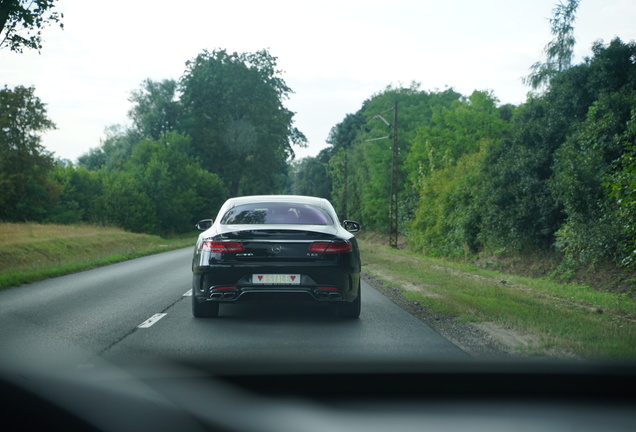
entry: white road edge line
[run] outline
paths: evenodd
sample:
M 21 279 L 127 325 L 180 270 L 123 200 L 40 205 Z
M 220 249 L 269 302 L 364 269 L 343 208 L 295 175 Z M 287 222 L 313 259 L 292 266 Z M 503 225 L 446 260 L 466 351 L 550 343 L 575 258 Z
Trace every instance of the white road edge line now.
M 148 328 L 150 327 L 166 315 L 168 315 L 165 313 L 157 313 L 139 325 L 138 324 L 138 328 Z
M 184 296 L 192 296 L 192 291 L 191 289 L 189 290 L 182 295 Z

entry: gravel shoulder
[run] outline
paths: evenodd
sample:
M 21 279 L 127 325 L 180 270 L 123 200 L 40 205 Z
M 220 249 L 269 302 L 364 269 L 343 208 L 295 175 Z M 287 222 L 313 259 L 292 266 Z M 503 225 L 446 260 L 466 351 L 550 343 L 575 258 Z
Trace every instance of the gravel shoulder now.
M 436 313 L 426 306 L 422 305 L 418 302 L 407 299 L 401 293 L 401 289 L 390 284 L 366 272 L 362 272 L 362 278 L 392 301 L 434 329 L 444 337 L 472 356 L 481 359 L 501 359 L 524 358 L 522 347 L 531 345 L 532 341 L 529 337 L 515 333 L 491 323 L 481 323 L 477 324 L 462 322 L 452 315 Z

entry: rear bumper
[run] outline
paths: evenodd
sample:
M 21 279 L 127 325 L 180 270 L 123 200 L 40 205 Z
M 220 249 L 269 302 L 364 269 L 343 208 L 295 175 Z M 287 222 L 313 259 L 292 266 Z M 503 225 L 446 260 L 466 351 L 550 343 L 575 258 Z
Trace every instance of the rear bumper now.
M 317 301 L 321 302 L 336 301 L 344 301 L 341 290 L 327 290 L 308 287 L 297 287 L 293 288 L 285 287 L 269 287 L 265 288 L 261 287 L 242 287 L 235 289 L 210 289 L 207 297 L 203 296 L 199 297 L 200 301 L 234 302 L 237 303 L 252 303 L 274 301 L 312 302 Z
M 268 301 L 320 302 L 352 302 L 359 296 L 359 271 L 350 267 L 317 265 L 309 265 L 305 263 L 295 266 L 210 266 L 195 268 L 193 274 L 193 294 L 198 302 L 249 303 Z M 255 285 L 251 283 L 253 273 L 290 274 L 298 274 L 301 276 L 299 285 Z

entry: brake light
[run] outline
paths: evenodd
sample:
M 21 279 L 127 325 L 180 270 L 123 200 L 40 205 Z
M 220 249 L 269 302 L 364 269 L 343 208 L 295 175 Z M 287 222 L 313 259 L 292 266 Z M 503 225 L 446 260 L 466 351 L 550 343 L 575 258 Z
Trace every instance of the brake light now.
M 335 242 L 316 242 L 312 243 L 309 247 L 309 252 L 329 254 L 333 254 L 351 252 L 352 250 L 352 244 L 348 242 L 340 241 Z
M 239 242 L 219 241 L 206 241 L 208 240 L 202 242 L 201 246 L 201 250 L 204 251 L 222 253 L 232 253 L 241 252 L 245 250 L 243 243 Z

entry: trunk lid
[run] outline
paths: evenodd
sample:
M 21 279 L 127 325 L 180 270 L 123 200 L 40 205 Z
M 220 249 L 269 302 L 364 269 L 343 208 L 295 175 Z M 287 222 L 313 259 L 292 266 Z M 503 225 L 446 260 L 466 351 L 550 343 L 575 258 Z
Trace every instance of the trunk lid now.
M 324 259 L 324 256 L 309 251 L 309 246 L 315 241 L 327 242 L 337 240 L 337 229 L 331 226 L 307 226 L 290 228 L 271 225 L 259 225 L 255 227 L 250 227 L 246 229 L 244 225 L 241 230 L 229 229 L 214 238 L 218 240 L 240 242 L 245 246 L 243 251 L 224 257 L 226 259 L 233 259 L 243 261 L 313 261 L 319 259 Z

